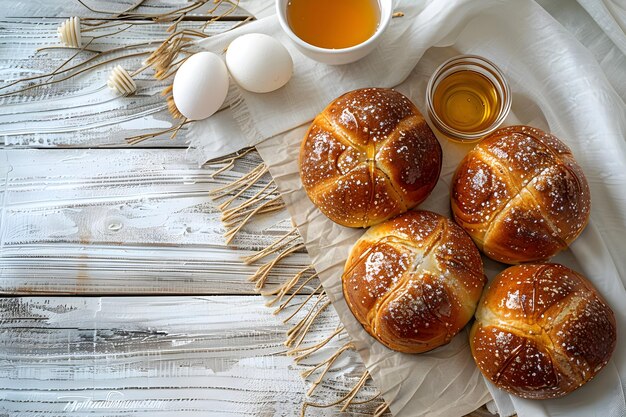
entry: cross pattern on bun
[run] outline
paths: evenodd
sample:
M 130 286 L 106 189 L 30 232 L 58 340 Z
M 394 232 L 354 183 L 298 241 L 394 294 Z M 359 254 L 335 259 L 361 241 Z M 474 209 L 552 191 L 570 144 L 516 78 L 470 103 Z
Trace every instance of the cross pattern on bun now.
M 436 184 L 441 168 L 442 154 L 440 145 L 421 114 L 411 101 L 400 93 L 390 89 L 368 88 L 348 92 L 330 103 L 314 120 L 303 140 L 300 152 L 300 173 L 302 182 L 310 199 L 327 217 L 339 224 L 352 227 L 365 227 L 379 223 L 418 205 L 427 197 Z
M 553 136 L 538 129 L 526 126 L 513 126 L 500 129 L 481 141 L 461 162 L 454 176 L 451 191 L 452 212 L 457 223 L 465 229 L 484 253 L 495 260 L 511 264 L 547 259 L 566 247 L 581 233 L 588 221 L 590 209 L 590 192 L 585 176 L 566 145 Z
M 427 211 L 410 211 L 369 229 L 355 244 L 346 263 L 342 279 L 343 291 L 347 304 L 356 318 L 371 335 L 386 346 L 394 350 L 410 353 L 425 352 L 447 343 L 465 326 L 472 317 L 486 281 L 479 252 L 467 234 L 452 221 L 438 214 Z
M 583 276 L 564 266 L 557 264 L 526 264 L 508 268 L 497 276 L 485 292 L 476 313 L 476 320 L 471 331 L 470 344 L 475 361 L 483 374 L 497 386 L 520 397 L 532 399 L 543 399 L 560 397 L 578 388 L 595 376 L 608 362 L 616 344 L 616 322 L 612 311 L 590 283 Z

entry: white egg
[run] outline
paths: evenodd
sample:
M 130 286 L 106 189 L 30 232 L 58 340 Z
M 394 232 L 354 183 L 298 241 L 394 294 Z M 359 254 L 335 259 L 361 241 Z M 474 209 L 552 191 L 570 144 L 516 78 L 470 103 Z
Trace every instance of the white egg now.
M 200 52 L 189 57 L 177 70 L 173 84 L 173 96 L 174 102 L 179 111 L 189 120 L 199 120 L 207 118 L 216 112 L 224 103 L 229 87 L 228 71 L 222 59 L 216 54 L 209 52 Z
M 255 93 L 264 93 L 273 91 L 285 85 L 291 77 L 293 72 L 293 62 L 291 56 L 282 43 L 270 36 L 263 34 L 254 33 L 243 35 L 235 39 L 228 47 L 226 54 L 226 63 L 232 77 L 242 88 Z

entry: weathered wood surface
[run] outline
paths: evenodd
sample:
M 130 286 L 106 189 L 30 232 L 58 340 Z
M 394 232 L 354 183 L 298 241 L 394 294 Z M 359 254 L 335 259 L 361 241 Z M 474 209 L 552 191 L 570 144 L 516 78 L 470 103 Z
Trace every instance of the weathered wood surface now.
M 140 134 L 166 129 L 172 126 L 174 122 L 167 111 L 161 92 L 172 80 L 154 81 L 151 69 L 135 76 L 139 93 L 130 97 L 120 97 L 105 86 L 111 68 L 119 64 L 129 71 L 139 69 L 150 51 L 169 35 L 165 32 L 169 24 L 134 24 L 123 32 L 96 40 L 89 47 L 101 51 L 111 50 L 124 46 L 142 44 L 127 50 L 120 50 L 94 60 L 90 65 L 134 54 L 144 54 L 114 61 L 61 82 L 0 98 L 0 143 L 14 147 L 127 147 L 125 138 Z M 0 18 L 0 87 L 21 78 L 46 74 L 61 66 L 75 52 L 64 49 L 53 49 L 36 52 L 38 48 L 59 44 L 56 31 L 64 18 Z M 184 132 L 183 128 L 177 139 L 171 140 L 164 136 L 142 143 L 142 147 L 185 147 Z M 206 33 L 213 34 L 227 30 L 240 23 L 236 21 L 213 22 L 207 28 Z M 0 94 L 29 87 L 30 83 L 21 83 L 0 90 Z M 93 53 L 83 52 L 72 62 L 77 64 L 93 57 Z M 198 22 L 180 22 L 180 28 L 194 28 L 198 26 Z M 112 33 L 121 29 L 120 28 L 100 29 L 96 34 Z M 75 3 L 69 1 L 51 3 Z M 61 79 L 65 74 L 56 77 Z
M 26 17 L 33 21 L 39 18 L 80 16 L 82 18 L 105 18 L 107 14 L 93 12 L 76 0 L 29 0 L 25 1 L 13 0 L 4 0 L 3 3 L 9 6 L 0 9 L 0 17 Z M 157 14 L 167 12 L 188 5 L 192 1 L 178 0 L 146 0 L 133 11 L 146 14 Z M 138 3 L 138 0 L 83 0 L 84 4 L 94 9 L 108 11 L 112 14 L 125 10 Z M 206 4 L 188 14 L 187 18 L 207 17 L 206 11 L 215 7 L 213 0 L 207 0 Z M 227 19 L 242 20 L 250 14 L 242 8 L 238 8 L 230 14 Z M 224 3 L 219 5 L 212 15 L 220 15 L 231 9 L 231 5 Z
M 239 178 L 261 161 L 253 154 L 237 162 L 234 169 L 214 178 L 210 175 L 223 165 L 199 167 L 185 159 L 185 149 L 66 149 L 32 150 L 6 150 L 0 166 L 0 190 L 3 209 L 0 230 L 1 245 L 0 292 L 14 294 L 44 294 L 61 293 L 84 294 L 251 294 L 254 288 L 245 281 L 259 266 L 245 266 L 240 258 L 266 247 L 292 228 L 286 213 L 262 215 L 245 228 L 229 247 L 225 244 L 220 215 L 207 191 Z M 308 255 L 302 251 L 282 261 L 270 276 L 269 284 L 283 282 L 309 264 Z M 250 196 L 261 188 L 255 185 L 242 196 Z
M 135 414 L 154 416 L 296 416 L 299 412 L 306 386 L 299 373 L 309 367 L 294 364 L 291 358 L 283 355 L 284 326 L 264 307 L 260 296 L 240 297 L 213 296 L 209 297 L 117 297 L 73 298 L 61 297 L 0 299 L 0 416 L 120 415 Z M 356 383 L 362 371 L 357 354 L 349 350 L 336 363 L 327 382 L 311 400 L 327 402 L 345 394 L 339 388 Z M 316 331 L 320 334 L 333 330 L 338 323 L 336 315 L 331 312 L 324 315 Z M 337 410 L 309 409 L 308 416 L 337 416 Z M 350 416 L 372 411 L 377 402 L 355 407 Z M 367 385 L 357 399 L 361 401 L 375 396 L 375 388 Z M 334 350 L 346 340 L 332 341 L 325 351 Z

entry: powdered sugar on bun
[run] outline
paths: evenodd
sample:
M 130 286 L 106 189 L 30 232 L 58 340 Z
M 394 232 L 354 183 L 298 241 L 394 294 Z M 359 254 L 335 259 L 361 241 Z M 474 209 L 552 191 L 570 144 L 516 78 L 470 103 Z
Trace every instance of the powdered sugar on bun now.
M 346 93 L 334 101 L 315 118 L 302 143 L 300 154 L 300 174 L 305 190 L 314 204 L 333 221 L 346 226 L 365 227 L 381 222 L 418 205 L 430 194 L 438 179 L 441 168 L 441 147 L 421 114 L 409 99 L 394 90 L 375 88 L 367 88 Z
M 471 319 L 485 283 L 481 258 L 477 249 L 467 234 L 452 221 L 438 214 L 426 211 L 410 211 L 390 220 L 372 227 L 355 244 L 346 263 L 342 280 L 344 296 L 349 307 L 357 319 L 371 335 L 391 349 L 409 353 L 425 352 L 449 342 Z
M 608 363 L 616 343 L 616 325 L 613 313 L 606 303 L 584 277 L 568 268 L 558 264 L 526 264 L 508 268 L 496 277 L 484 294 L 476 313 L 476 321 L 471 332 L 470 343 L 475 360 L 482 373 L 497 386 L 521 397 L 535 399 L 542 399 L 560 397 L 578 388 L 595 376 Z
M 482 251 L 488 256 L 499 261 L 512 264 L 547 259 L 566 247 L 582 232 L 588 221 L 590 209 L 590 191 L 584 174 L 567 147 L 555 137 L 538 129 L 526 126 L 513 126 L 498 130 L 479 143 L 461 162 L 454 176 L 451 189 L 451 204 L 454 218 L 470 235 Z

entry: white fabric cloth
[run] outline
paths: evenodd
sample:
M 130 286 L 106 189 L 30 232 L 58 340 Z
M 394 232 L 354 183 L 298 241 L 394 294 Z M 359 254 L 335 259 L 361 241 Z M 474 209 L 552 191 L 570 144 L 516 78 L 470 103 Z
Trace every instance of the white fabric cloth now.
M 225 34 L 204 40 L 200 47 L 219 52 L 235 37 L 243 33 L 260 32 L 275 36 L 288 47 L 294 59 L 295 75 L 288 85 L 276 92 L 263 95 L 244 92 L 233 86 L 229 99 L 230 106 L 207 120 L 193 123 L 189 137 L 195 150 L 192 154 L 201 162 L 278 135 L 259 147 L 281 191 L 301 196 L 302 190 L 292 184 L 298 173 L 293 160 L 299 144 L 298 135 L 279 135 L 308 122 L 330 101 L 345 91 L 366 86 L 396 87 L 411 98 L 424 113 L 425 84 L 436 66 L 448 57 L 461 53 L 472 53 L 487 57 L 501 68 L 509 81 L 513 94 L 512 114 L 504 124 L 520 123 L 532 125 L 551 132 L 569 145 L 585 172 L 592 191 L 591 223 L 571 248 L 553 259 L 584 273 L 605 297 L 615 312 L 618 324 L 618 343 L 612 361 L 594 380 L 570 395 L 558 400 L 530 401 L 511 396 L 487 384 L 501 415 L 510 415 L 515 410 L 521 417 L 550 416 L 582 416 L 626 417 L 626 290 L 626 93 L 626 2 L 622 0 L 542 0 L 541 6 L 531 0 L 407 0 L 397 4 L 396 9 L 405 12 L 404 18 L 394 19 L 375 52 L 359 62 L 341 67 L 331 67 L 309 61 L 292 47 L 265 2 L 253 2 L 268 13 L 267 17 Z M 395 414 L 405 416 L 437 415 L 460 416 L 461 407 L 446 409 L 439 414 L 428 407 L 448 397 L 443 391 L 438 398 L 423 381 L 414 386 L 418 376 L 397 374 L 381 367 L 370 352 L 359 351 Z M 469 148 L 440 138 L 444 152 L 444 167 L 438 187 L 421 207 L 449 215 L 447 187 L 457 163 Z M 344 322 L 355 319 L 342 313 L 341 296 L 327 280 L 325 286 Z M 300 203 L 293 199 L 292 215 L 304 225 L 315 216 L 315 210 L 303 213 L 293 211 Z M 358 237 L 356 232 L 334 228 L 337 244 Z M 366 335 L 356 327 L 346 325 L 356 342 L 365 342 Z M 491 277 L 504 268 L 499 263 L 486 262 L 486 273 Z M 306 241 L 311 254 L 319 253 L 318 241 Z M 478 384 L 467 375 L 465 384 Z M 456 404 L 457 398 L 449 398 L 451 404 Z M 464 381 L 456 378 L 453 383 L 460 384 Z

